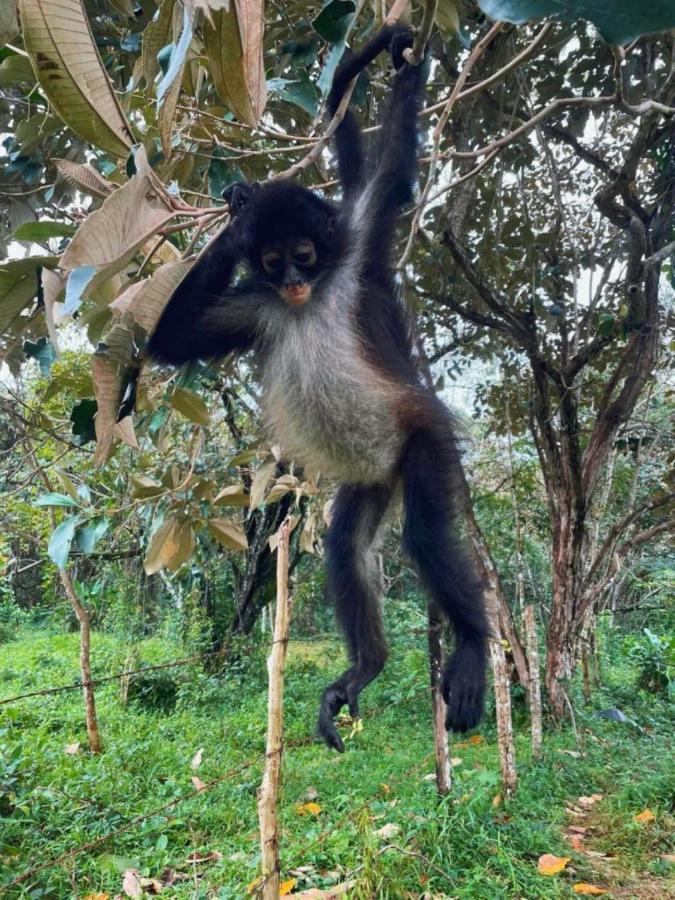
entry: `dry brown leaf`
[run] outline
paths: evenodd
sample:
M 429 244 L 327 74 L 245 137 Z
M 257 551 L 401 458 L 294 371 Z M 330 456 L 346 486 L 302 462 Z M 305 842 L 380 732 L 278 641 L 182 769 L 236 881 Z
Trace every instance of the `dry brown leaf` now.
M 540 875 L 551 876 L 556 875 L 565 869 L 570 860 L 570 857 L 559 857 L 553 854 L 544 854 L 538 858 L 537 868 Z
M 60 174 L 71 186 L 97 197 L 104 198 L 111 194 L 116 187 L 114 183 L 108 181 L 92 166 L 88 164 L 78 164 L 66 159 L 55 158 L 52 161 Z
M 106 198 L 100 209 L 90 214 L 80 227 L 61 258 L 61 267 L 67 272 L 82 266 L 93 266 L 99 269 L 105 268 L 111 273 L 120 270 L 142 245 L 175 215 L 175 210 L 165 189 L 150 167 L 145 150 L 141 145 L 134 154 L 136 173 L 132 178 Z
M 251 125 L 257 125 L 266 105 L 267 91 L 263 60 L 264 0 L 232 0 L 229 11 L 224 10 L 214 13 L 212 23 L 204 25 L 205 49 L 209 59 L 209 69 L 216 91 L 238 118 Z
M 124 872 L 122 886 L 123 891 L 128 897 L 137 898 L 142 896 L 142 887 L 138 870 L 134 869 L 129 869 Z
M 193 771 L 196 771 L 201 765 L 204 751 L 203 747 L 198 749 L 198 750 L 193 757 L 190 763 L 190 766 Z
M 243 507 L 248 507 L 250 504 L 250 497 L 247 493 L 243 484 L 234 484 L 226 487 L 219 492 L 213 500 L 213 505 Z
M 191 782 L 196 792 L 201 792 L 205 790 L 207 786 L 198 776 L 191 776 Z
M 65 746 L 64 752 L 69 755 L 76 755 L 79 751 L 81 746 L 79 742 L 75 742 Z
M 287 880 L 280 883 L 279 888 L 279 896 L 285 896 L 291 893 L 297 882 L 296 878 L 292 878 Z
M 52 108 L 71 129 L 88 143 L 106 150 L 116 156 L 125 158 L 135 140 L 97 49 L 82 0 L 19 0 L 24 45 L 27 50 L 41 86 Z
M 452 757 L 450 760 L 451 764 L 453 767 L 461 765 L 463 761 L 463 759 L 459 757 Z
M 140 448 L 136 436 L 132 416 L 128 415 L 114 425 L 114 435 L 133 449 L 139 450 Z
M 192 391 L 182 388 L 175 388 L 171 397 L 171 405 L 186 418 L 191 421 L 202 426 L 208 426 L 210 419 L 208 407 L 202 398 Z
M 599 793 L 595 793 L 589 796 L 583 796 L 579 797 L 576 803 L 583 808 L 587 809 L 593 806 L 603 798 L 603 795 Z
M 228 549 L 241 552 L 248 549 L 248 539 L 245 532 L 241 527 L 221 518 L 211 518 L 208 523 L 208 529 L 210 533 L 220 544 Z
M 634 816 L 634 821 L 641 824 L 645 824 L 654 821 L 656 817 L 653 811 L 647 808 L 640 813 Z
M 175 518 L 167 518 L 153 534 L 150 540 L 144 561 L 145 570 L 147 575 L 155 574 L 168 564 L 169 560 L 176 554 L 178 547 L 176 539 L 177 535 L 176 531 L 179 524 Z
M 602 895 L 608 893 L 607 889 L 601 888 L 595 885 L 594 885 L 588 883 L 580 882 L 573 885 L 573 891 L 578 894 L 587 895 Z
M 503 802 L 503 796 L 501 793 L 497 793 L 493 798 L 492 803 L 493 808 L 497 808 L 501 806 Z
M 154 895 L 162 893 L 164 885 L 156 878 L 141 878 L 141 886 L 145 892 Z
M 117 323 L 107 334 L 92 357 L 92 374 L 97 405 L 95 424 L 97 446 L 94 461 L 97 465 L 104 462 L 109 458 L 112 447 L 118 413 L 122 397 L 122 384 L 126 382 L 126 376 L 133 364 L 134 344 L 133 332 L 122 323 Z
M 110 304 L 110 308 L 119 314 L 129 313 L 134 321 L 148 334 L 153 331 L 165 307 L 176 288 L 191 268 L 191 263 L 184 261 L 166 263 L 158 268 L 150 277 L 131 285 Z
M 57 300 L 64 290 L 65 284 L 64 280 L 55 272 L 48 268 L 44 268 L 41 273 L 46 324 L 50 341 L 57 356 L 59 356 L 59 347 L 57 330 L 56 329 L 61 320 L 58 307 L 56 303 Z
M 84 896 L 81 900 L 109 900 L 109 894 L 102 892 L 93 892 Z
M 267 485 L 275 473 L 277 464 L 275 460 L 271 459 L 262 464 L 256 471 L 251 485 L 250 494 L 250 505 L 252 509 L 256 509 L 262 503 Z

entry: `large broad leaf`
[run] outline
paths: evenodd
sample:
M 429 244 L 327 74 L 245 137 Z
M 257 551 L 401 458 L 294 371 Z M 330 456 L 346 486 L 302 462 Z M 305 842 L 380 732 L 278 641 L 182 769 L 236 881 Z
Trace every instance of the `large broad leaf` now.
M 70 496 L 63 494 L 54 492 L 50 492 L 43 495 L 35 501 L 35 505 L 39 507 L 50 507 L 57 506 L 66 507 L 79 506 L 79 501 L 74 499 Z
M 17 4 L 16 0 L 1 0 L 0 5 L 0 48 L 8 42 L 19 32 L 17 17 Z
M 154 532 L 149 545 L 144 562 L 144 567 L 147 574 L 153 574 L 166 567 L 175 572 L 182 564 L 188 560 L 194 548 L 194 535 L 191 523 L 185 520 L 180 521 L 174 518 L 169 518 Z
M 205 48 L 209 59 L 209 69 L 218 94 L 239 119 L 252 125 L 256 125 L 264 110 L 266 102 L 266 84 L 263 60 L 263 39 L 264 19 L 263 0 L 232 0 L 229 11 L 225 10 L 214 13 L 212 24 L 205 24 L 204 31 Z
M 330 43 L 337 43 L 345 38 L 351 21 L 356 9 L 356 3 L 351 0 L 328 0 L 311 24 L 320 36 Z
M 228 549 L 241 552 L 248 549 L 248 542 L 247 537 L 242 528 L 222 518 L 211 518 L 208 523 L 208 528 L 210 533 L 220 544 Z
M 171 399 L 172 406 L 188 419 L 193 422 L 203 426 L 208 426 L 210 418 L 208 407 L 201 397 L 195 393 L 184 388 L 177 388 L 173 391 Z
M 75 231 L 75 227 L 70 223 L 47 220 L 32 222 L 27 222 L 18 227 L 14 233 L 16 240 L 38 242 L 57 237 L 71 237 Z
M 39 282 L 38 275 L 40 267 L 54 267 L 58 261 L 56 257 L 38 256 L 17 260 L 10 260 L 0 267 L 0 334 L 6 334 L 13 324 L 16 334 L 22 329 L 16 327 L 22 323 L 16 321 L 20 314 L 33 300 L 37 295 Z
M 160 267 L 148 278 L 131 286 L 120 295 L 110 306 L 116 313 L 129 313 L 137 324 L 141 326 L 147 334 L 151 333 L 158 321 L 163 310 L 175 289 L 191 267 L 192 263 L 185 261 L 166 264 Z
M 100 517 L 91 520 L 77 529 L 75 538 L 78 548 L 86 555 L 94 552 L 96 546 L 101 538 L 109 528 L 110 520 L 104 517 Z
M 165 189 L 148 164 L 145 151 L 141 146 L 135 153 L 136 174 L 124 185 L 107 197 L 100 209 L 91 214 L 80 227 L 61 259 L 62 269 L 71 270 L 86 266 L 93 266 L 97 268 L 111 267 L 111 271 L 118 271 L 148 239 L 173 217 L 175 213 Z
M 105 198 L 115 189 L 116 185 L 108 181 L 92 166 L 88 164 L 77 164 L 69 160 L 56 158 L 52 160 L 60 175 L 75 188 L 98 197 Z
M 125 157 L 134 141 L 133 135 L 120 106 L 97 49 L 81 0 L 19 0 L 24 42 L 42 88 L 56 113 L 73 131 L 86 141 L 115 155 Z
M 158 57 L 159 52 L 171 42 L 173 31 L 173 20 L 175 5 L 175 0 L 164 0 L 151 23 L 144 29 L 142 41 L 142 70 L 148 88 L 151 87 L 160 68 Z
M 625 44 L 642 35 L 675 28 L 675 2 L 671 0 L 652 0 L 648 3 L 640 3 L 635 0 L 563 0 L 479 0 L 480 7 L 492 18 L 520 24 L 534 18 L 553 16 L 566 20 L 588 19 L 596 26 L 605 40 L 613 44 Z
M 67 564 L 68 557 L 77 526 L 83 521 L 81 516 L 71 516 L 58 525 L 51 535 L 48 545 L 48 554 L 53 561 L 59 568 L 64 569 Z
M 95 457 L 96 464 L 107 461 L 111 451 L 115 434 L 115 428 L 122 398 L 122 386 L 126 383 L 128 370 L 133 366 L 134 350 L 134 340 L 132 330 L 122 323 L 118 323 L 109 332 L 92 357 L 92 372 L 97 404 L 95 423 L 97 446 Z

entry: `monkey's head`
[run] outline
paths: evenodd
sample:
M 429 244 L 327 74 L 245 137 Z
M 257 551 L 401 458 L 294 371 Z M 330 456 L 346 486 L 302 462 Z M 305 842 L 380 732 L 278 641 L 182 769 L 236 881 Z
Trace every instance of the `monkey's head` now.
M 291 182 L 279 180 L 262 185 L 238 183 L 229 187 L 224 193 L 234 219 L 233 228 L 240 230 L 248 262 L 256 276 L 265 283 L 274 287 L 287 305 L 294 307 L 304 306 L 311 298 L 313 286 L 337 262 L 344 251 L 345 240 L 342 226 L 337 217 L 337 207 L 307 189 Z

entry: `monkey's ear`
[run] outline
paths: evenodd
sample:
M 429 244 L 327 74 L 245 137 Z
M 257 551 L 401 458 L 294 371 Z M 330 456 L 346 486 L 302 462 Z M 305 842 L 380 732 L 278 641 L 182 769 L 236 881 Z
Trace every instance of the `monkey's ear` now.
M 251 197 L 259 187 L 258 183 L 235 182 L 224 189 L 222 196 L 229 206 L 231 214 L 233 217 L 243 210 L 248 203 Z

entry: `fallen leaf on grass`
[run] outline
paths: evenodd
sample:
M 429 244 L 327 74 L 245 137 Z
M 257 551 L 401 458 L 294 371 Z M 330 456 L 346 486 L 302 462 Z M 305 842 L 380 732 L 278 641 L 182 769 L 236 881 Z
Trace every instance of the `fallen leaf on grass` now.
M 573 758 L 581 758 L 583 754 L 581 752 L 572 750 L 564 749 L 559 749 L 558 752 L 569 756 Z
M 86 895 L 82 900 L 109 900 L 109 894 L 101 892 L 95 892 Z
M 462 762 L 462 758 L 458 757 L 452 757 L 450 761 L 452 766 L 454 767 L 459 766 Z
M 79 742 L 76 742 L 65 746 L 64 752 L 69 755 L 76 755 L 79 751 L 81 746 Z
M 578 805 L 584 808 L 589 808 L 599 801 L 603 799 L 603 795 L 599 793 L 595 793 L 589 796 L 582 796 L 576 801 Z
M 295 810 L 297 814 L 302 816 L 307 815 L 317 816 L 321 811 L 320 805 L 314 802 L 303 803 L 295 804 Z
M 190 766 L 193 771 L 196 771 L 200 766 L 202 762 L 203 752 L 204 754 L 204 749 L 202 746 L 196 753 L 190 762 Z
M 651 810 L 647 808 L 640 813 L 634 816 L 634 821 L 641 824 L 645 824 L 654 821 L 656 818 L 655 814 Z
M 346 882 L 324 890 L 316 888 L 312 888 L 292 895 L 295 900 L 334 900 L 341 897 L 353 886 L 353 882 Z
M 570 860 L 570 857 L 559 857 L 553 854 L 544 854 L 538 858 L 537 868 L 540 874 L 548 876 L 552 876 L 557 874 L 565 869 Z
M 191 782 L 196 792 L 200 792 L 205 790 L 207 786 L 198 776 L 191 776 Z
M 129 869 L 124 872 L 123 878 L 122 888 L 125 895 L 132 898 L 137 898 L 142 896 L 142 888 L 139 873 L 136 869 Z
M 303 801 L 307 802 L 316 801 L 319 796 L 319 791 L 313 786 L 309 786 L 302 798 Z
M 661 855 L 660 859 L 664 862 L 671 865 L 675 865 L 675 854 L 670 854 L 666 853 Z
M 162 893 L 163 889 L 163 885 L 158 879 L 150 878 L 141 878 L 141 886 L 145 892 L 154 895 Z
M 291 893 L 296 884 L 296 878 L 292 878 L 280 883 L 279 890 L 279 896 L 285 896 Z
M 592 884 L 580 882 L 573 885 L 573 891 L 578 894 L 589 895 L 602 895 L 608 893 L 607 889 L 604 889 Z
M 583 837 L 579 835 L 574 834 L 565 837 L 569 842 L 572 848 L 573 849 L 578 852 L 582 852 L 584 849 Z
M 500 807 L 503 802 L 503 796 L 501 793 L 497 793 L 492 800 L 492 805 L 494 809 Z

